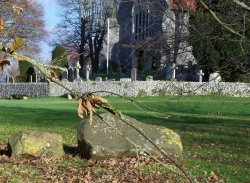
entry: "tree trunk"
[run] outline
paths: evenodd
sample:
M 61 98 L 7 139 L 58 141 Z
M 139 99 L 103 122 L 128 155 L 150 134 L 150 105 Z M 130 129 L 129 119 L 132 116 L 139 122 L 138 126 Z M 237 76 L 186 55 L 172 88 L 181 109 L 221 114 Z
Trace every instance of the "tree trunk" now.
M 83 70 L 85 64 L 84 55 L 84 47 L 86 43 L 85 34 L 86 30 L 85 32 L 86 22 L 85 20 L 82 16 L 81 19 L 81 41 L 79 53 L 80 57 L 80 62 L 79 60 L 81 68 L 79 73 L 80 77 L 84 77 L 84 71 L 83 73 L 84 68 Z

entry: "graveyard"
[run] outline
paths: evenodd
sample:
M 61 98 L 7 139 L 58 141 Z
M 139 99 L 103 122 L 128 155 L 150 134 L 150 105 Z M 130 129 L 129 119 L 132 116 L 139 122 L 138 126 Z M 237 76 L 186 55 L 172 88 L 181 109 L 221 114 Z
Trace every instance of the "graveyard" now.
M 175 183 L 199 183 L 250 182 L 250 109 L 250 3 L 246 0 L 221 1 L 199 0 L 105 0 L 70 0 L 56 1 L 52 0 L 22 1 L 0 0 L 0 182 L 73 182 L 96 183 L 110 182 Z
M 136 181 L 143 180 L 147 181 L 151 179 L 145 175 L 149 174 L 153 180 L 158 181 L 171 177 L 172 182 L 186 182 L 185 178 L 175 174 L 166 169 L 160 164 L 147 160 L 149 163 L 145 165 L 143 161 L 140 167 L 135 166 L 136 159 L 128 159 L 89 160 L 81 159 L 77 150 L 76 130 L 78 125 L 81 120 L 77 115 L 76 110 L 76 100 L 70 100 L 60 97 L 51 97 L 47 98 L 31 98 L 27 100 L 0 100 L 0 126 L 0 163 L 0 180 L 17 181 L 56 181 L 103 180 L 103 179 L 112 181 L 120 179 L 124 181 L 128 180 L 123 174 L 130 173 L 129 180 Z M 199 182 L 207 181 L 216 182 L 222 180 L 229 182 L 248 182 L 250 178 L 248 173 L 249 149 L 249 125 L 250 120 L 249 107 L 250 103 L 248 98 L 240 98 L 209 95 L 211 96 L 171 96 L 149 97 L 138 97 L 133 99 L 157 110 L 154 115 L 150 115 L 150 112 L 142 111 L 131 102 L 121 98 L 115 97 L 104 97 L 115 107 L 125 114 L 135 118 L 145 123 L 164 126 L 176 131 L 180 135 L 183 145 L 183 154 L 179 159 L 189 172 Z M 22 130 L 36 130 L 54 132 L 62 135 L 64 144 L 68 149 L 65 156 L 59 159 L 43 158 L 38 158 L 31 156 L 10 158 L 5 155 L 6 144 L 11 135 Z M 162 112 L 166 112 L 171 116 L 166 119 L 157 117 Z M 120 167 L 123 162 L 131 167 L 125 168 Z M 112 169 L 113 165 L 119 169 Z M 142 174 L 137 173 L 139 168 Z M 100 113 L 105 112 L 101 109 Z

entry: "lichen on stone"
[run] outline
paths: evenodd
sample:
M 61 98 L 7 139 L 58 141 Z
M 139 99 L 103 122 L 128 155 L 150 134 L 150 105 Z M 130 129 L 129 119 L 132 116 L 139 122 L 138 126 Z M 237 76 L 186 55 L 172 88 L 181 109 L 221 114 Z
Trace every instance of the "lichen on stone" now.
M 170 139 L 166 140 L 166 143 L 169 144 L 174 144 L 178 145 L 178 146 L 181 150 L 182 152 L 183 149 L 181 141 L 174 139 Z

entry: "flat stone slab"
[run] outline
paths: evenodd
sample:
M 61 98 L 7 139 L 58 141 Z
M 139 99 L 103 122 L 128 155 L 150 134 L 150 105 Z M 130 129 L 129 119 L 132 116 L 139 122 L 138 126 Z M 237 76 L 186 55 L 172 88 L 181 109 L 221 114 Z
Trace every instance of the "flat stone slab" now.
M 87 159 L 94 158 L 108 158 L 115 157 L 136 157 L 137 154 L 133 145 L 123 138 L 116 132 L 99 118 L 100 117 L 94 115 L 92 127 L 85 119 L 79 124 L 77 132 L 78 145 L 79 151 L 82 157 Z M 168 153 L 174 155 L 181 155 L 183 150 L 181 140 L 178 134 L 171 130 L 165 127 L 147 124 L 141 122 L 128 116 L 124 115 L 125 119 L 132 123 L 140 129 L 158 145 L 164 150 Z M 134 129 L 130 127 L 125 124 L 121 120 L 109 113 L 105 113 L 101 115 L 105 121 L 106 121 L 116 128 L 138 145 L 144 150 L 154 155 L 161 155 L 147 140 Z

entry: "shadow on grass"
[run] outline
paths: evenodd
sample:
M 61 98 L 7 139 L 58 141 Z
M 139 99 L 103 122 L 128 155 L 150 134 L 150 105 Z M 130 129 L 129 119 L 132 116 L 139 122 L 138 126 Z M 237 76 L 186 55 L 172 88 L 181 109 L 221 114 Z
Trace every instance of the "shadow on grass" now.
M 11 150 L 10 152 L 9 148 L 7 144 L 0 144 L 0 156 L 9 156 L 10 158 L 11 154 Z
M 66 155 L 76 156 L 79 155 L 78 147 L 76 146 L 71 146 L 64 144 L 63 147 L 64 151 Z M 9 145 L 5 144 L 0 144 L 0 156 L 7 156 L 11 157 L 11 147 Z
M 1 121 L 6 122 L 10 121 L 12 123 L 20 125 L 22 124 L 26 124 L 38 126 L 48 127 L 55 126 L 60 126 L 76 124 L 75 122 L 78 122 L 79 120 L 75 111 L 66 109 L 68 110 L 57 109 L 31 108 L 6 107 L 2 107 L 0 113 L 0 114 L 3 118 L 2 117 Z

